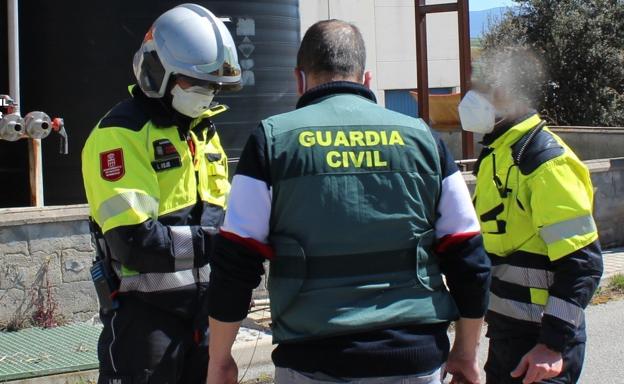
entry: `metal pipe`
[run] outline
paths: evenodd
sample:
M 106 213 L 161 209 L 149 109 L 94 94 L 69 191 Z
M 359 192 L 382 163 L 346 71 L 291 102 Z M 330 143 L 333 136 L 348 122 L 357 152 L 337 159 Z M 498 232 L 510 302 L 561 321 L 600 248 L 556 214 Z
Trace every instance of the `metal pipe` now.
M 20 76 L 19 69 L 19 31 L 18 8 L 18 0 L 8 0 L 7 4 L 8 30 L 8 38 L 9 80 L 9 94 L 17 104 L 16 112 L 20 114 L 20 93 L 19 80 Z
M 7 4 L 8 30 L 8 47 L 9 69 L 9 89 L 10 95 L 17 104 L 16 113 L 20 114 L 21 99 L 20 94 L 20 75 L 19 34 L 19 23 L 18 0 L 8 0 Z M 30 200 L 32 206 L 41 207 L 44 205 L 42 164 L 41 139 L 29 139 L 29 166 Z

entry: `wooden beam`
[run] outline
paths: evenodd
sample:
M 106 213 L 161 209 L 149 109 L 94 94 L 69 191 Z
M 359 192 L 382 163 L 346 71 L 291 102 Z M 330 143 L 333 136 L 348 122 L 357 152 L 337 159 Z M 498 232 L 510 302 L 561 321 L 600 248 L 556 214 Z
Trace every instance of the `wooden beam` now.
M 469 5 L 467 0 L 458 0 L 457 4 L 458 22 L 459 41 L 460 57 L 460 89 L 462 98 L 470 88 L 471 72 L 472 68 L 471 57 L 470 34 Z M 462 155 L 464 159 L 470 159 L 474 158 L 474 142 L 473 133 L 462 130 Z
M 427 45 L 427 37 L 426 14 L 421 11 L 425 5 L 425 0 L 415 0 L 415 17 L 416 49 L 417 80 L 418 102 L 418 109 L 419 117 L 421 118 L 428 124 L 430 123 L 429 102 L 428 66 Z
M 418 110 L 419 115 L 425 122 L 430 123 L 428 71 L 427 40 L 426 15 L 432 13 L 453 12 L 457 12 L 458 16 L 458 21 L 460 72 L 460 90 L 463 97 L 470 88 L 471 68 L 470 34 L 469 13 L 469 0 L 457 0 L 457 3 L 449 3 L 426 5 L 426 0 L 414 0 L 415 8 L 416 44 L 417 64 Z M 462 131 L 462 155 L 464 159 L 469 159 L 474 158 L 474 140 L 472 132 Z
M 442 3 L 444 4 L 421 5 L 421 10 L 419 11 L 423 14 L 438 13 L 449 12 L 453 12 L 458 10 L 459 0 L 458 3 Z
M 30 195 L 31 206 L 40 207 L 44 207 L 42 162 L 41 141 L 40 139 L 28 139 L 29 143 L 29 176 L 31 197 Z

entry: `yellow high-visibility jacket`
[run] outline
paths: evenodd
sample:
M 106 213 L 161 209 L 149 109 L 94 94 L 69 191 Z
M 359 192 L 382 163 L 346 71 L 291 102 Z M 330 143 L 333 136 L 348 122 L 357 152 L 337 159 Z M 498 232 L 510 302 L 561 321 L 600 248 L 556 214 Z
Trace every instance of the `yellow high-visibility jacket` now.
M 200 283 L 207 283 L 210 270 L 208 264 L 211 237 L 222 223 L 229 188 L 227 158 L 210 117 L 224 109 L 214 109 L 195 119 L 185 118 L 161 104 L 159 100 L 147 98 L 137 87 L 132 90 L 133 97 L 118 104 L 102 119 L 88 137 L 82 152 L 82 173 L 91 216 L 101 229 L 107 244 L 112 265 L 120 280 L 119 292 L 140 292 L 143 296 L 164 291 L 175 291 L 177 304 L 185 305 L 185 295 L 192 295 Z
M 496 337 L 515 334 L 520 330 L 538 336 L 540 341 L 559 351 L 571 342 L 584 340 L 583 310 L 595 290 L 602 272 L 602 262 L 596 226 L 592 215 L 593 201 L 593 188 L 588 170 L 567 145 L 547 128 L 538 115 L 534 114 L 515 124 L 486 144 L 477 166 L 477 182 L 474 194 L 474 201 L 483 234 L 485 248 L 492 261 L 492 280 L 488 318 L 491 327 L 490 334 Z

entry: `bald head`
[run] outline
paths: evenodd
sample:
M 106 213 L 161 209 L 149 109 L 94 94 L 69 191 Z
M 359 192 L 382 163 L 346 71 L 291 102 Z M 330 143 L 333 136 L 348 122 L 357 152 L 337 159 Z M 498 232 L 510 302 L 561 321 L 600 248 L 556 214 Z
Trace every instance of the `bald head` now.
M 355 79 L 361 81 L 364 73 L 366 53 L 364 41 L 358 28 L 352 24 L 336 19 L 317 22 L 308 29 L 302 41 L 297 57 L 297 68 L 308 74 L 333 80 L 342 79 Z

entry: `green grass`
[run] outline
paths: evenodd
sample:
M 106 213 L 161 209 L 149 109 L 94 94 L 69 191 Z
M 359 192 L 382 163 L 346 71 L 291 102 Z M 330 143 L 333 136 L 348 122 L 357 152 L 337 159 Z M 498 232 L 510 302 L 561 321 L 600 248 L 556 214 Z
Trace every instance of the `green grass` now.
M 612 276 L 608 284 L 608 288 L 619 292 L 620 293 L 624 294 L 624 274 L 614 274 L 616 275 Z

